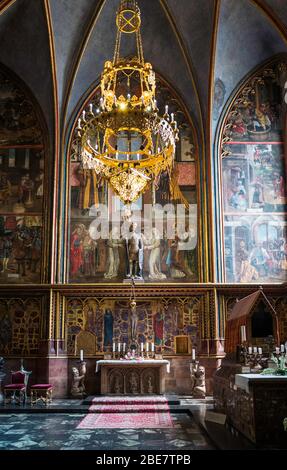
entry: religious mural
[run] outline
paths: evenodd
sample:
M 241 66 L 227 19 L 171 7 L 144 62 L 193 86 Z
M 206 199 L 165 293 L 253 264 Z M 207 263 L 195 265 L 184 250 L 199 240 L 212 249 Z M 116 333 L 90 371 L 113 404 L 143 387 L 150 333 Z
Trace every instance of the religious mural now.
M 32 298 L 27 300 L 19 299 L 8 299 L 0 298 L 0 320 L 1 324 L 0 335 L 0 355 L 24 355 L 29 356 L 38 353 L 41 327 L 41 300 Z
M 284 78 L 286 81 L 286 65 L 278 62 L 265 68 L 246 84 L 237 96 L 225 122 L 224 127 L 222 150 L 222 198 L 224 214 L 225 262 L 226 281 L 243 283 L 284 282 L 287 278 L 287 269 L 286 216 L 287 212 L 286 197 L 286 182 L 283 135 L 285 114 L 282 107 Z
M 146 348 L 146 343 L 154 344 L 156 353 L 172 354 L 176 352 L 175 338 L 179 335 L 186 336 L 188 342 L 195 348 L 198 343 L 199 316 L 201 309 L 201 302 L 199 298 L 170 300 L 155 300 L 137 301 L 134 311 L 130 306 L 130 302 L 125 300 L 99 299 L 72 299 L 67 301 L 67 334 L 68 354 L 74 355 L 78 353 L 77 343 L 79 335 L 85 334 L 88 339 L 88 344 L 81 343 L 86 354 L 96 355 L 96 353 L 111 352 L 114 342 L 118 347 L 118 343 L 125 344 L 127 349 L 132 343 L 136 345 L 139 353 L 141 342 Z M 96 346 L 94 350 L 89 347 L 92 342 L 92 335 Z
M 69 272 L 69 283 L 122 282 L 132 277 L 143 282 L 164 282 L 168 280 L 176 282 L 187 282 L 198 281 L 197 211 L 196 145 L 193 130 L 179 102 L 165 85 L 159 82 L 157 86 L 159 90 L 158 105 L 163 107 L 162 103 L 170 102 L 170 112 L 175 114 L 180 131 L 180 141 L 176 148 L 176 161 L 173 171 L 173 178 L 165 171 L 154 181 L 150 183 L 146 192 L 130 206 L 125 206 L 113 192 L 106 181 L 92 170 L 82 169 L 80 151 L 75 140 L 71 142 L 70 157 L 70 223 L 68 268 Z M 149 229 L 144 228 L 147 220 L 146 206 L 152 206 L 152 214 Z M 91 100 L 96 105 L 98 97 L 98 90 Z M 99 219 L 105 217 L 105 223 L 100 226 Z M 168 229 L 168 223 L 173 229 L 173 236 Z M 178 206 L 183 207 L 184 215 L 178 210 Z M 104 234 L 98 232 L 104 228 Z
M 3 71 L 0 71 L 0 283 L 33 283 L 40 282 L 40 274 L 42 243 L 43 209 L 44 179 L 44 154 L 43 137 L 34 106 L 27 93 L 22 90 L 20 86 Z

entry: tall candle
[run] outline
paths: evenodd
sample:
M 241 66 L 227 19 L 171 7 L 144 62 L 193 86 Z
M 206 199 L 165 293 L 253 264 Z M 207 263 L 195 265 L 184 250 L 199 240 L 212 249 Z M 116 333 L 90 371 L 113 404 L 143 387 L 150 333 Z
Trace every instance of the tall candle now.
M 248 347 L 248 354 L 252 354 L 252 347 Z
M 121 352 L 121 344 L 119 341 L 118 346 L 118 352 Z
M 192 349 L 192 360 L 195 360 L 195 356 L 196 358 L 195 353 L 195 349 Z
M 154 343 L 151 343 L 151 351 L 154 352 L 155 348 L 155 347 Z
M 281 346 L 281 352 L 284 353 L 285 352 L 285 348 L 284 344 L 281 344 L 280 348 Z
M 262 354 L 262 348 L 259 347 L 258 350 L 258 352 L 261 356 Z
M 123 343 L 123 352 L 125 352 L 126 348 L 126 343 Z
M 113 352 L 117 351 L 116 350 L 116 345 L 114 341 L 113 343 Z
M 146 352 L 149 352 L 149 344 L 147 341 L 146 346 Z
M 83 357 L 84 351 L 82 350 L 80 350 L 80 361 L 83 361 Z
M 144 345 L 142 341 L 141 346 L 141 352 L 143 352 L 143 347 Z
M 239 328 L 241 328 L 241 341 L 242 343 L 246 341 L 246 327 L 247 326 L 243 325 Z
M 254 347 L 253 350 L 254 353 L 257 353 L 257 347 Z

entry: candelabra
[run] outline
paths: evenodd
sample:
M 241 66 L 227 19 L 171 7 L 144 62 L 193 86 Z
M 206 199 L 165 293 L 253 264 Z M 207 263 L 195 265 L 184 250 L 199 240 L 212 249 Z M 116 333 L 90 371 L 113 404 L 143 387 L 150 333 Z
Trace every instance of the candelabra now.
M 244 344 L 243 343 L 240 347 L 240 362 L 244 364 L 245 366 L 249 366 L 251 370 L 252 369 L 258 370 L 262 369 L 266 360 L 267 359 L 263 357 L 262 348 L 260 348 L 254 347 L 252 350 L 252 347 L 248 347 Z

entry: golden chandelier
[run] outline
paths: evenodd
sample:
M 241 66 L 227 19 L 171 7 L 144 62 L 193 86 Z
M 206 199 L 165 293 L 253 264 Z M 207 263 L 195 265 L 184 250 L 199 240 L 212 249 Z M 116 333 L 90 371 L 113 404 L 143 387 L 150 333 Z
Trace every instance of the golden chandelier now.
M 99 175 L 108 181 L 114 192 L 124 204 L 129 204 L 137 200 L 155 178 L 159 176 L 161 172 L 166 171 L 171 175 L 173 168 L 176 141 L 178 141 L 178 128 L 173 114 L 169 115 L 167 106 L 165 106 L 165 114 L 160 118 L 156 98 L 156 87 L 155 74 L 150 63 L 145 63 L 140 29 L 141 23 L 141 17 L 140 10 L 135 0 L 122 0 L 116 16 L 117 34 L 113 62 L 109 61 L 105 62 L 104 69 L 101 78 L 101 97 L 96 106 L 92 103 L 83 112 L 76 129 L 76 135 L 80 149 L 80 155 L 84 169 L 92 169 Z M 120 52 L 122 34 L 129 35 L 135 34 L 137 54 L 134 58 L 120 58 Z

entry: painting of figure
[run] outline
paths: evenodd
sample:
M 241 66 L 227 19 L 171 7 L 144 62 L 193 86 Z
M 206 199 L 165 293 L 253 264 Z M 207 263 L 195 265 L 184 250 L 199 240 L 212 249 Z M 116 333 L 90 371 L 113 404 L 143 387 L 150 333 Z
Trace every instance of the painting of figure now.
M 282 92 L 281 68 L 275 63 L 262 77 L 259 72 L 249 88 L 245 83 L 244 92 L 244 100 L 238 97 L 226 121 L 225 136 L 227 142 L 223 145 L 222 164 L 222 192 L 224 205 L 225 263 L 226 281 L 231 282 L 247 283 L 254 282 L 283 282 L 287 280 L 287 273 L 285 267 L 285 255 L 286 233 L 285 222 L 287 214 L 285 161 L 282 128 L 283 117 L 280 103 Z

